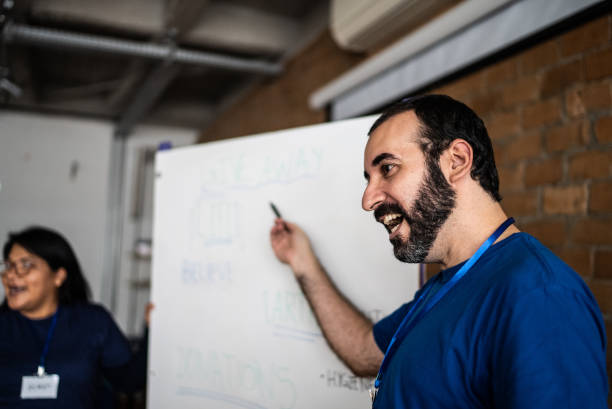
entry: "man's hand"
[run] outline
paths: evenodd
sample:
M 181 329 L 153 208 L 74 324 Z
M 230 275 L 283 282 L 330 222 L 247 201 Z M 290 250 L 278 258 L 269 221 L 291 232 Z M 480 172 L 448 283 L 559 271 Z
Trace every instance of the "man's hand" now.
M 309 238 L 301 228 L 295 224 L 284 221 L 283 219 L 277 218 L 270 232 L 270 240 L 272 248 L 277 258 L 282 262 L 289 265 L 298 279 L 314 273 L 320 269 L 319 263 L 311 246 Z

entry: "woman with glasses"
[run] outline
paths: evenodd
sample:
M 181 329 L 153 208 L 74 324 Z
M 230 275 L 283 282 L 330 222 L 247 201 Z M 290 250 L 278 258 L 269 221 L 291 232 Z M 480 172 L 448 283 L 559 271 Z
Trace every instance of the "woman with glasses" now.
M 103 378 L 119 390 L 130 392 L 144 387 L 146 376 L 146 348 L 141 348 L 138 355 L 133 357 L 127 340 L 104 308 L 89 302 L 89 288 L 70 244 L 58 233 L 44 228 L 34 227 L 10 235 L 3 249 L 4 262 L 0 262 L 0 272 L 6 300 L 0 305 L 0 407 L 23 408 L 93 408 L 100 398 L 97 394 Z

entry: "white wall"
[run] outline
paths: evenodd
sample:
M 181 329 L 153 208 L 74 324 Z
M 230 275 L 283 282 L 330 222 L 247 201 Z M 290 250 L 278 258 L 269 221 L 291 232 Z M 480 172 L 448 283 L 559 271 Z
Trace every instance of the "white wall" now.
M 134 242 L 139 237 L 151 237 L 153 169 L 152 163 L 145 170 L 144 176 L 138 174 L 139 155 L 146 149 L 156 149 L 160 142 L 170 141 L 175 146 L 193 143 L 197 138 L 196 131 L 177 128 L 146 126 L 139 127 L 124 142 L 113 139 L 114 123 L 102 121 L 7 111 L 0 111 L 0 245 L 5 242 L 8 232 L 20 230 L 34 224 L 52 228 L 63 234 L 73 246 L 92 290 L 93 301 L 102 303 L 112 312 L 121 328 L 130 336 L 141 333 L 145 305 L 149 298 L 149 289 L 146 283 L 150 275 L 150 262 L 133 257 Z M 137 220 L 131 216 L 138 184 L 142 187 L 145 199 L 143 217 Z M 113 171 L 123 168 L 121 206 L 113 196 L 114 183 Z M 113 228 L 113 216 L 116 212 L 121 219 L 121 232 Z M 113 253 L 113 242 L 121 243 L 119 253 Z M 131 284 L 135 278 L 146 285 L 136 286 Z M 123 144 L 124 158 L 115 157 L 123 151 L 116 147 Z M 0 300 L 5 296 L 0 287 Z M 118 261 L 110 259 L 113 255 L 119 257 Z
M 152 232 L 154 163 L 149 161 L 144 168 L 144 172 L 139 172 L 139 167 L 142 163 L 142 156 L 147 149 L 155 151 L 160 143 L 168 141 L 175 147 L 194 143 L 198 137 L 196 131 L 183 129 L 148 126 L 142 126 L 137 128 L 127 141 L 125 147 L 125 155 L 124 174 L 122 190 L 123 206 L 121 210 L 123 219 L 119 269 L 114 280 L 115 286 L 113 309 L 119 325 L 126 334 L 136 336 L 141 334 L 144 320 L 144 310 L 150 296 L 150 276 L 151 268 L 150 259 L 135 257 L 134 252 L 136 240 L 140 238 L 152 238 Z M 134 217 L 134 210 L 139 188 L 144 199 L 141 217 Z
M 0 115 L 0 242 L 4 243 L 8 232 L 22 229 L 33 224 L 46 226 L 57 230 L 67 238 L 75 250 L 91 288 L 94 300 L 99 301 L 104 270 L 110 165 L 112 138 L 112 126 L 109 122 L 3 111 Z

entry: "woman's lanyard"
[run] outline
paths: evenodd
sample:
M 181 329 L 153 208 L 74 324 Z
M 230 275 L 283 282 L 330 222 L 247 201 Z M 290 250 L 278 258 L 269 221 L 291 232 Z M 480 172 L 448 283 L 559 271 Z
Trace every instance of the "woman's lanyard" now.
M 59 305 L 53 316 L 47 335 L 36 374 L 32 376 L 22 376 L 20 399 L 57 399 L 59 383 L 60 379 L 58 374 L 47 374 L 45 370 L 45 360 L 48 353 L 50 343 L 57 321 L 59 310 Z
M 509 226 L 514 223 L 514 219 L 510 217 L 498 227 L 495 231 L 464 264 L 450 280 L 434 294 L 428 302 L 418 313 L 415 317 L 412 317 L 421 301 L 425 299 L 432 286 L 422 293 L 405 316 L 392 338 L 387 349 L 380 368 L 374 383 L 374 390 L 369 390 L 373 402 L 374 400 L 382 381 L 383 375 L 387 368 L 391 359 L 399 346 L 407 334 L 426 313 L 437 304 L 440 300 L 468 271 Z M 406 325 L 410 322 L 409 326 Z
M 51 339 L 57 322 L 57 318 L 59 310 L 59 305 L 56 311 L 53 316 L 50 326 L 40 359 L 39 365 L 37 369 L 37 375 L 42 376 L 46 374 L 45 369 L 45 361 L 48 351 Z

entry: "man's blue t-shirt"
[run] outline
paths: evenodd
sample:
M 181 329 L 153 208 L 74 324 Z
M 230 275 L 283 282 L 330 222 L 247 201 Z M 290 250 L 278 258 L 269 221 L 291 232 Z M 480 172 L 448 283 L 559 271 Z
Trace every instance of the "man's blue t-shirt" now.
M 606 370 L 606 338 L 600 310 L 589 289 L 576 273 L 534 238 L 524 233 L 516 233 L 491 247 L 467 273 L 409 332 L 390 361 L 374 404 L 376 409 L 409 408 L 454 408 L 607 408 L 608 384 Z M 392 337 L 412 303 L 407 303 L 374 326 L 374 337 L 379 347 L 384 353 Z M 458 271 L 460 264 L 441 272 L 415 295 L 415 299 L 430 286 L 444 284 Z
M 146 361 L 143 356 L 133 359 L 129 344 L 107 311 L 101 306 L 89 304 L 62 306 L 58 312 L 57 323 L 51 339 L 45 362 L 45 369 L 48 374 L 57 374 L 60 378 L 57 399 L 20 399 L 22 377 L 34 375 L 38 365 L 52 319 L 30 320 L 18 312 L 5 308 L 0 309 L 0 408 L 94 408 L 99 398 L 98 394 L 102 375 L 114 386 L 123 390 L 133 390 L 143 386 L 146 378 Z

